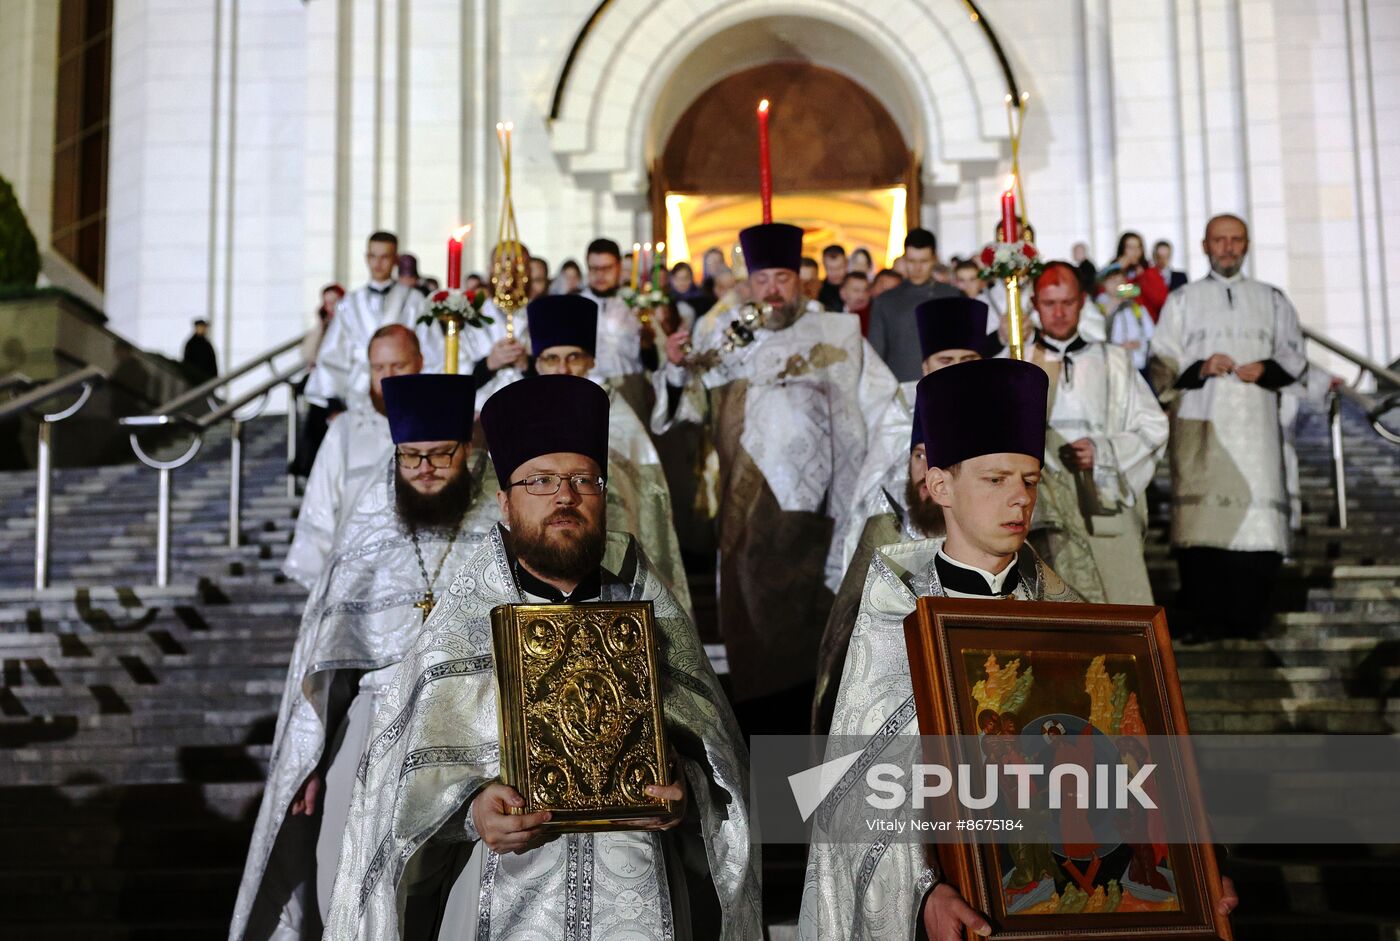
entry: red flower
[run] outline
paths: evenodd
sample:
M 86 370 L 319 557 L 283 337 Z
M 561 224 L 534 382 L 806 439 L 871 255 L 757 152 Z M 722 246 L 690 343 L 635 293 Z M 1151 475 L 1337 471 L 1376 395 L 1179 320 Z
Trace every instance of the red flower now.
M 980 257 L 983 267 L 990 267 L 995 260 L 995 250 L 993 246 L 989 245 L 983 249 Z
M 1032 259 L 1036 258 L 1038 254 L 1034 246 L 1030 242 L 1023 243 L 1022 252 L 1027 259 Z
M 449 290 L 445 289 L 435 292 L 430 298 L 430 302 L 434 304 L 438 304 L 446 301 L 450 294 Z

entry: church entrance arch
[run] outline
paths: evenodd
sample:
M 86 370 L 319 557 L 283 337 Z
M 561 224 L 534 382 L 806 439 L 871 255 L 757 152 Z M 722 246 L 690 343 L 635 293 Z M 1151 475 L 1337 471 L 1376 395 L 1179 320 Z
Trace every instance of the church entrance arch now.
M 652 166 L 651 187 L 655 238 L 666 241 L 671 261 L 698 259 L 711 247 L 729 254 L 739 229 L 761 220 L 755 107 L 761 98 L 770 101 L 775 219 L 800 225 L 806 233 L 804 253 L 815 257 L 828 244 L 867 248 L 878 267 L 899 253 L 907 226 L 916 221 L 920 202 L 918 156 L 885 105 L 859 83 L 838 71 L 803 61 L 774 61 L 744 69 L 719 80 L 697 95 L 670 128 Z

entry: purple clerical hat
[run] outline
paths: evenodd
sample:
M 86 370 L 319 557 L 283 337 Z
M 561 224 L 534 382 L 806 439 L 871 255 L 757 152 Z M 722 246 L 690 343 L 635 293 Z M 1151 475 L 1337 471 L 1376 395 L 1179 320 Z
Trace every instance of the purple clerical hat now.
M 381 385 L 385 409 L 394 443 L 442 441 L 471 441 L 475 403 L 475 383 L 470 375 L 415 374 L 384 378 Z
M 398 272 L 400 277 L 418 277 L 418 260 L 415 255 L 407 253 L 401 253 L 397 258 Z
M 958 296 L 931 299 L 918 305 L 914 311 L 922 355 L 924 359 L 946 350 L 960 350 L 981 351 L 987 336 L 987 304 L 979 300 Z
M 505 386 L 490 397 L 481 410 L 481 420 L 491 458 L 502 488 L 507 486 L 518 468 L 533 458 L 552 453 L 576 453 L 594 459 L 603 477 L 607 476 L 608 454 L 609 397 L 606 391 L 589 379 L 568 375 L 530 376 Z
M 1044 370 L 1032 363 L 1009 359 L 988 359 L 949 366 L 925 376 L 917 385 L 916 413 L 922 422 L 929 467 L 947 468 L 973 457 L 999 453 L 1023 453 L 1043 462 L 1047 417 L 1048 377 Z
M 597 302 L 581 295 L 543 295 L 528 304 L 527 313 L 532 355 L 539 356 L 544 350 L 557 346 L 578 346 L 591 355 L 596 354 L 596 338 L 599 309 Z
M 911 454 L 916 447 L 925 443 L 925 439 L 922 421 L 919 411 L 917 398 L 914 409 L 910 446 L 910 450 Z
M 746 269 L 750 273 L 765 269 L 785 269 L 799 272 L 802 253 L 803 231 L 800 227 L 783 223 L 768 223 L 749 227 L 741 231 L 739 235 Z

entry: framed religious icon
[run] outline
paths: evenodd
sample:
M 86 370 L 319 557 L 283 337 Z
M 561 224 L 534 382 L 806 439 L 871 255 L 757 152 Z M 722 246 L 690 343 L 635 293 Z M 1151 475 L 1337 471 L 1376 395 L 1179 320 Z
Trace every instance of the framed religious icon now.
M 1217 912 L 1221 878 L 1208 832 L 1165 615 L 1161 607 L 923 598 L 904 624 L 924 754 L 978 782 L 1007 782 L 981 808 L 960 793 L 941 802 L 938 813 L 961 818 L 952 837 L 931 847 L 944 879 L 990 919 L 997 939 L 1046 939 L 1231 941 L 1228 919 Z
M 552 812 L 552 819 L 539 828 L 552 833 L 634 829 L 652 818 L 669 816 L 677 811 L 671 802 L 646 794 L 645 787 L 669 781 L 668 752 L 663 719 L 656 630 L 651 602 L 498 605 L 492 614 L 501 750 L 501 780 L 517 790 L 526 803 L 514 813 Z

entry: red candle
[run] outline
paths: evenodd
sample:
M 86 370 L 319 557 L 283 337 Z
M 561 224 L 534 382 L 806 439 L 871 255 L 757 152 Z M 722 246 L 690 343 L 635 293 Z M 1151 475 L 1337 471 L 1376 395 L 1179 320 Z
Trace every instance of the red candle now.
M 466 225 L 454 231 L 448 243 L 447 276 L 447 289 L 459 289 L 461 285 L 461 264 L 463 241 L 471 229 L 471 225 Z
M 767 224 L 772 222 L 772 187 L 769 134 L 769 101 L 765 99 L 759 103 L 757 110 L 759 129 L 760 180 L 763 223 Z
M 1001 197 L 1001 203 L 1003 234 L 1003 240 L 1008 243 L 1017 241 L 1019 233 L 1014 190 L 1014 176 Z

